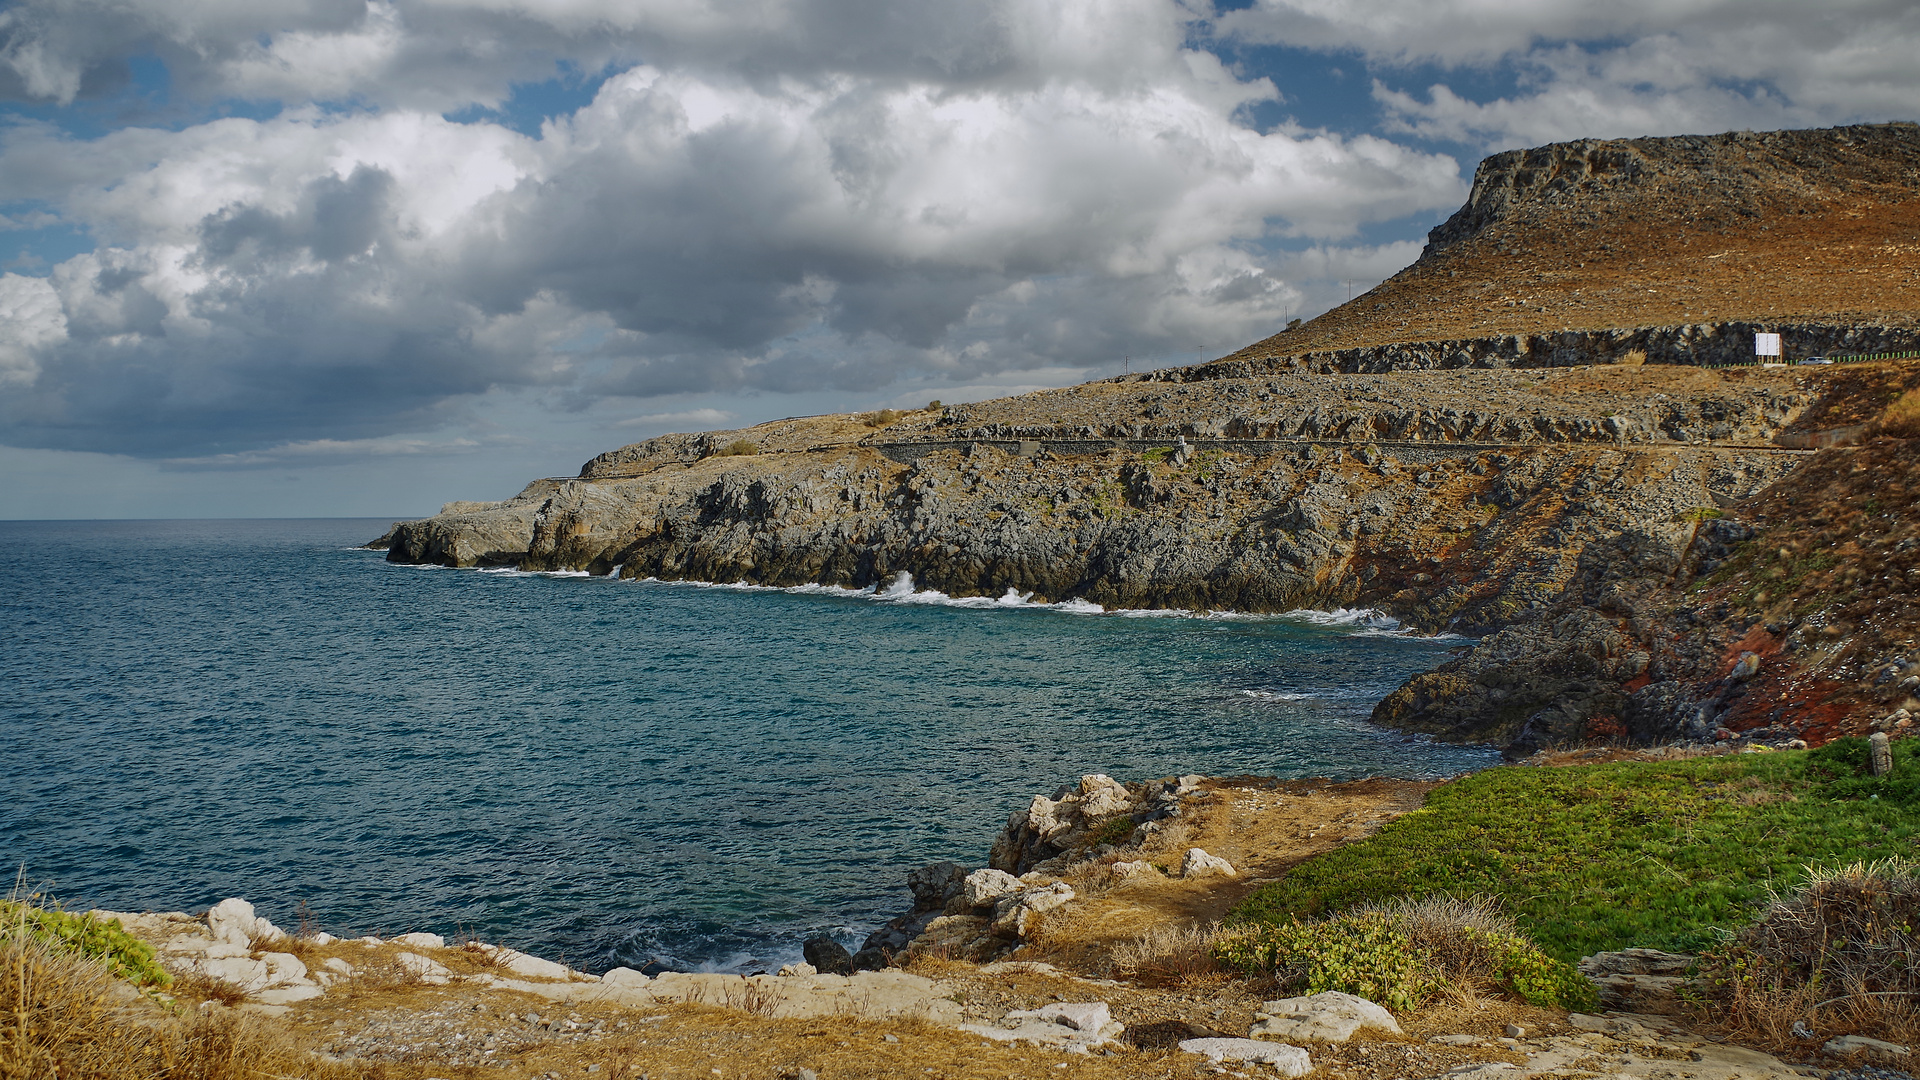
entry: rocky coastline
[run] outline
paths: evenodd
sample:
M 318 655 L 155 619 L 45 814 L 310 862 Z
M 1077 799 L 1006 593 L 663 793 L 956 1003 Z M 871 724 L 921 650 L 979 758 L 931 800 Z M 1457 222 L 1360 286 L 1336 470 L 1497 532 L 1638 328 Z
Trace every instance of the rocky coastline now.
M 1016 594 L 1117 607 L 1262 612 L 1374 607 L 1414 630 L 1479 638 L 1475 654 L 1408 682 L 1375 709 L 1375 722 L 1451 740 L 1490 742 L 1523 756 L 1545 746 L 1591 741 L 1812 743 L 1869 729 L 1902 707 L 1915 662 L 1908 616 L 1919 566 L 1910 555 L 1912 414 L 1920 410 L 1920 297 L 1905 261 L 1919 210 L 1920 126 L 1885 124 L 1804 131 L 1571 142 L 1494 155 L 1480 165 L 1470 197 L 1411 266 L 1352 302 L 1212 362 L 965 405 L 781 420 L 747 429 L 661 436 L 595 456 L 573 477 L 540 479 L 502 502 L 456 502 L 373 541 L 394 561 L 780 586 L 881 587 L 899 578 L 958 597 Z M 1754 334 L 1780 333 L 1788 358 L 1873 355 L 1866 363 L 1755 365 Z M 1864 579 L 1838 564 L 1857 555 L 1873 568 Z
M 1679 1058 L 1696 1080 L 1786 1079 L 1807 1074 L 1767 1054 L 1703 1038 L 1682 1017 L 1694 957 L 1640 948 L 1589 956 L 1579 969 L 1597 987 L 1605 1012 L 1585 1013 L 1514 1007 L 1389 1012 L 1366 998 L 1335 991 L 1274 999 L 1263 987 L 1221 982 L 1206 992 L 1156 989 L 1116 963 L 1062 965 L 1076 930 L 1142 904 L 1158 890 L 1195 901 L 1238 896 L 1273 871 L 1252 857 L 1238 867 L 1191 842 L 1262 829 L 1246 815 L 1266 807 L 1309 811 L 1310 832 L 1293 823 L 1294 859 L 1330 851 L 1419 806 L 1427 784 L 1380 803 L 1380 784 L 1186 776 L 1130 783 L 1089 774 L 1011 813 L 982 868 L 937 862 L 907 875 L 914 908 L 870 935 L 852 955 L 829 938 L 807 942 L 807 960 L 772 973 L 645 973 L 620 966 L 595 976 L 503 946 L 424 932 L 344 939 L 309 930 L 291 935 L 233 897 L 200 914 L 93 912 L 151 943 L 175 981 L 167 1000 L 199 1000 L 198 1012 L 228 1008 L 282 1020 L 327 1063 L 354 1068 L 419 1066 L 549 1078 L 654 1060 L 659 1068 L 713 1060 L 743 1022 L 764 1027 L 756 1053 L 817 1062 L 830 1050 L 808 1040 L 829 1031 L 878 1042 L 880 1054 L 951 1045 L 970 1061 L 1004 1046 L 1009 1076 L 1064 1060 L 1107 1061 L 1122 1071 L 1151 1066 L 1182 1077 L 1260 1065 L 1278 1076 L 1303 1076 L 1321 1069 L 1456 1080 L 1578 1069 L 1603 1054 L 1615 1076 L 1657 1078 Z M 1873 1038 L 1829 1039 L 1820 1052 L 1837 1061 L 1897 1060 L 1905 1049 Z M 800 1063 L 775 1073 L 803 1080 L 822 1072 Z M 1277 846 L 1258 834 L 1247 839 L 1270 855 Z
M 1411 682 L 1376 709 L 1376 722 L 1450 740 L 1491 742 L 1522 756 L 1546 745 L 1609 737 L 1652 743 L 1717 739 L 1724 730 L 1782 743 L 1859 729 L 1893 710 L 1884 695 L 1856 694 L 1799 728 L 1727 712 L 1724 679 L 1742 650 L 1783 662 L 1781 643 L 1740 646 L 1753 624 L 1745 606 L 1696 603 L 1703 591 L 1752 594 L 1738 554 L 1791 520 L 1756 518 L 1756 508 L 1824 497 L 1794 476 L 1832 477 L 1828 462 L 1879 461 L 1905 475 L 1899 448 L 1798 448 L 1820 432 L 1849 431 L 1857 443 L 1886 402 L 1920 386 L 1920 360 L 1884 364 L 1711 372 L 1667 366 L 1477 372 L 1484 391 L 1471 409 L 1449 373 L 1211 380 L 1175 387 L 1153 382 L 1098 384 L 1040 395 L 1049 426 L 1015 422 L 1037 409 L 1021 399 L 911 414 L 874 429 L 852 416 L 790 421 L 737 432 L 657 439 L 594 459 L 577 479 L 539 481 L 505 502 L 449 504 L 437 517 L 399 524 L 376 542 L 392 561 L 575 570 L 633 578 L 877 588 L 907 573 L 915 586 L 961 597 L 1015 593 L 1105 606 L 1259 612 L 1372 607 L 1416 630 L 1481 638 L 1475 658 Z M 1176 432 L 1165 441 L 1101 442 L 1088 420 L 1130 410 Z M 751 456 L 713 452 L 748 435 L 761 441 Z M 1516 432 L 1534 441 L 1498 444 L 1466 440 Z

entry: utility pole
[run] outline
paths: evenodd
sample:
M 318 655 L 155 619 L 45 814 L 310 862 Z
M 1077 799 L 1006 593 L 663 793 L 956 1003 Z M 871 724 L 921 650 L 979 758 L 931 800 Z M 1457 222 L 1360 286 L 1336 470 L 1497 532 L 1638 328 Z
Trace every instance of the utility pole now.
M 1125 357 L 1125 374 L 1130 376 L 1130 354 Z

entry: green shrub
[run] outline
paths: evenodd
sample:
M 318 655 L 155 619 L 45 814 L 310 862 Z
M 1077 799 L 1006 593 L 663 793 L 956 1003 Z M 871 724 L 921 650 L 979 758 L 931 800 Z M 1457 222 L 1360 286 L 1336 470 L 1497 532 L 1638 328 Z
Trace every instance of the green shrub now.
M 1495 988 L 1536 1006 L 1590 1010 L 1598 1001 L 1592 984 L 1566 963 L 1545 954 L 1486 903 L 1444 899 L 1366 907 L 1312 923 L 1246 924 L 1223 931 L 1215 947 L 1216 960 L 1252 975 L 1270 974 L 1311 994 L 1331 990 L 1355 994 L 1398 1011 L 1409 1010 L 1447 985 Z
M 1597 995 L 1594 985 L 1570 965 L 1545 954 L 1534 943 L 1518 934 L 1466 929 L 1462 935 L 1484 950 L 1494 971 L 1495 984 L 1524 1001 L 1537 1006 L 1583 1011 L 1597 1007 Z
M 153 948 L 124 930 L 118 920 L 103 920 L 89 914 L 39 908 L 17 901 L 0 901 L 0 940 L 23 936 L 103 962 L 116 975 L 138 985 L 165 988 L 173 978 L 159 965 Z
M 1676 514 L 1674 520 L 1679 523 L 1691 522 L 1698 523 L 1726 517 L 1725 512 L 1715 507 L 1696 507 L 1687 511 Z
M 1825 798 L 1878 801 L 1909 809 L 1920 808 L 1920 753 L 1915 753 L 1915 744 L 1903 741 L 1893 744 L 1894 767 L 1888 775 L 1879 777 L 1870 774 L 1870 744 L 1864 737 L 1848 737 L 1831 742 L 1807 754 L 1804 770 L 1808 779 L 1817 784 Z
M 1134 834 L 1136 826 L 1130 817 L 1120 816 L 1103 823 L 1089 834 L 1087 843 L 1090 847 L 1104 845 L 1121 846 Z
M 1334 990 L 1354 994 L 1396 1011 L 1410 1010 L 1431 993 L 1432 985 L 1405 931 L 1394 926 L 1389 918 L 1375 911 L 1307 923 L 1268 924 L 1237 927 L 1224 933 L 1215 948 L 1216 959 L 1251 975 L 1268 973 L 1311 994 Z

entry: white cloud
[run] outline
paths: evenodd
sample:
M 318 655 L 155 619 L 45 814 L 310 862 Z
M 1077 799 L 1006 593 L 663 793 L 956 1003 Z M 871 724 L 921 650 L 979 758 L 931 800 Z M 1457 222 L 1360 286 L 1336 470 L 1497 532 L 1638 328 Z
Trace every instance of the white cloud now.
M 665 429 L 681 426 L 690 426 L 697 430 L 718 428 L 737 417 L 737 413 L 713 408 L 699 408 L 681 411 L 647 414 L 613 422 L 612 426 L 621 428 L 638 427 Z
M 525 66 L 500 26 L 539 23 L 535 44 L 600 32 L 605 50 L 652 39 L 665 59 L 608 78 L 591 103 L 530 138 L 490 123 L 454 123 L 408 104 L 342 111 L 296 104 L 273 120 L 221 119 L 174 129 L 128 128 L 85 141 L 35 122 L 0 130 L 0 190 L 43 202 L 103 242 L 50 276 L 70 338 L 38 350 L 31 382 L 0 396 L 0 436 L 17 443 L 247 466 L 264 448 L 380 439 L 447 421 L 465 398 L 494 389 L 551 388 L 569 409 L 606 397 L 735 392 L 881 391 L 896 379 L 1004 383 L 1006 373 L 1070 368 L 1263 336 L 1303 299 L 1276 241 L 1338 242 L 1370 223 L 1450 208 L 1464 194 L 1456 162 L 1374 137 L 1242 126 L 1236 111 L 1274 92 L 1185 44 L 1192 12 L 1168 0 L 1087 0 L 906 7 L 891 20 L 840 2 L 625 6 L 442 3 L 403 8 L 314 6 L 258 41 L 213 32 L 255 24 L 235 7 L 170 5 L 154 34 L 211 34 L 195 76 L 206 85 L 321 98 L 363 84 L 370 99 L 447 101 L 407 90 L 423 50 L 454 48 L 420 27 L 464 17 L 460 48 L 500 80 Z M 15 23 L 50 9 L 28 4 Z
M 1359 51 L 1381 70 L 1374 97 L 1386 109 L 1389 133 L 1412 134 L 1505 148 L 1585 137 L 1618 137 L 1794 127 L 1913 117 L 1920 81 L 1920 8 L 1903 0 L 1842 0 L 1821 4 L 1756 4 L 1748 0 L 1616 0 L 1604 4 L 1566 0 L 1444 0 L 1415 4 L 1391 0 L 1261 0 L 1253 8 L 1221 17 L 1216 32 L 1242 41 Z M 1515 92 L 1486 101 L 1462 93 L 1445 80 L 1416 92 L 1395 84 L 1393 69 L 1414 63 L 1483 70 L 1506 64 L 1518 77 Z
M 67 320 L 56 292 L 46 280 L 12 274 L 0 275 L 0 388 L 14 385 L 30 385 L 40 373 L 39 352 L 67 338 Z
M 256 450 L 191 457 L 162 458 L 159 464 L 168 469 L 244 469 L 356 464 L 367 460 L 397 457 L 440 456 L 472 452 L 483 444 L 473 439 L 376 438 L 356 440 L 319 439 L 285 443 Z

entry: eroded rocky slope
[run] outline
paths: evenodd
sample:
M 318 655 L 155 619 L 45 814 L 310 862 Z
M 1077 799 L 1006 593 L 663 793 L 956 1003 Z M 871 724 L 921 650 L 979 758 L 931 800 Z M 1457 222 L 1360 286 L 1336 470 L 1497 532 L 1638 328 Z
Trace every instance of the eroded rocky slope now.
M 809 430 L 726 432 L 709 442 L 764 441 L 760 454 L 693 457 L 686 440 L 665 439 L 594 460 L 579 479 L 542 485 L 500 505 L 468 506 L 395 528 L 389 558 L 466 565 L 491 562 L 642 577 L 870 587 L 908 572 L 917 584 L 957 595 L 998 595 L 1011 588 L 1047 600 L 1080 599 L 1111 607 L 1168 607 L 1268 611 L 1374 604 L 1422 628 L 1485 632 L 1557 597 L 1588 543 L 1628 532 L 1664 549 L 1686 545 L 1695 514 L 1757 493 L 1804 457 L 1770 441 L 1813 412 L 1837 377 L 1829 370 L 1644 368 L 1589 371 L 1477 372 L 1470 394 L 1451 373 L 1414 372 L 1350 378 L 1280 376 L 1176 386 L 1159 383 L 1102 384 L 908 417 L 880 430 Z

